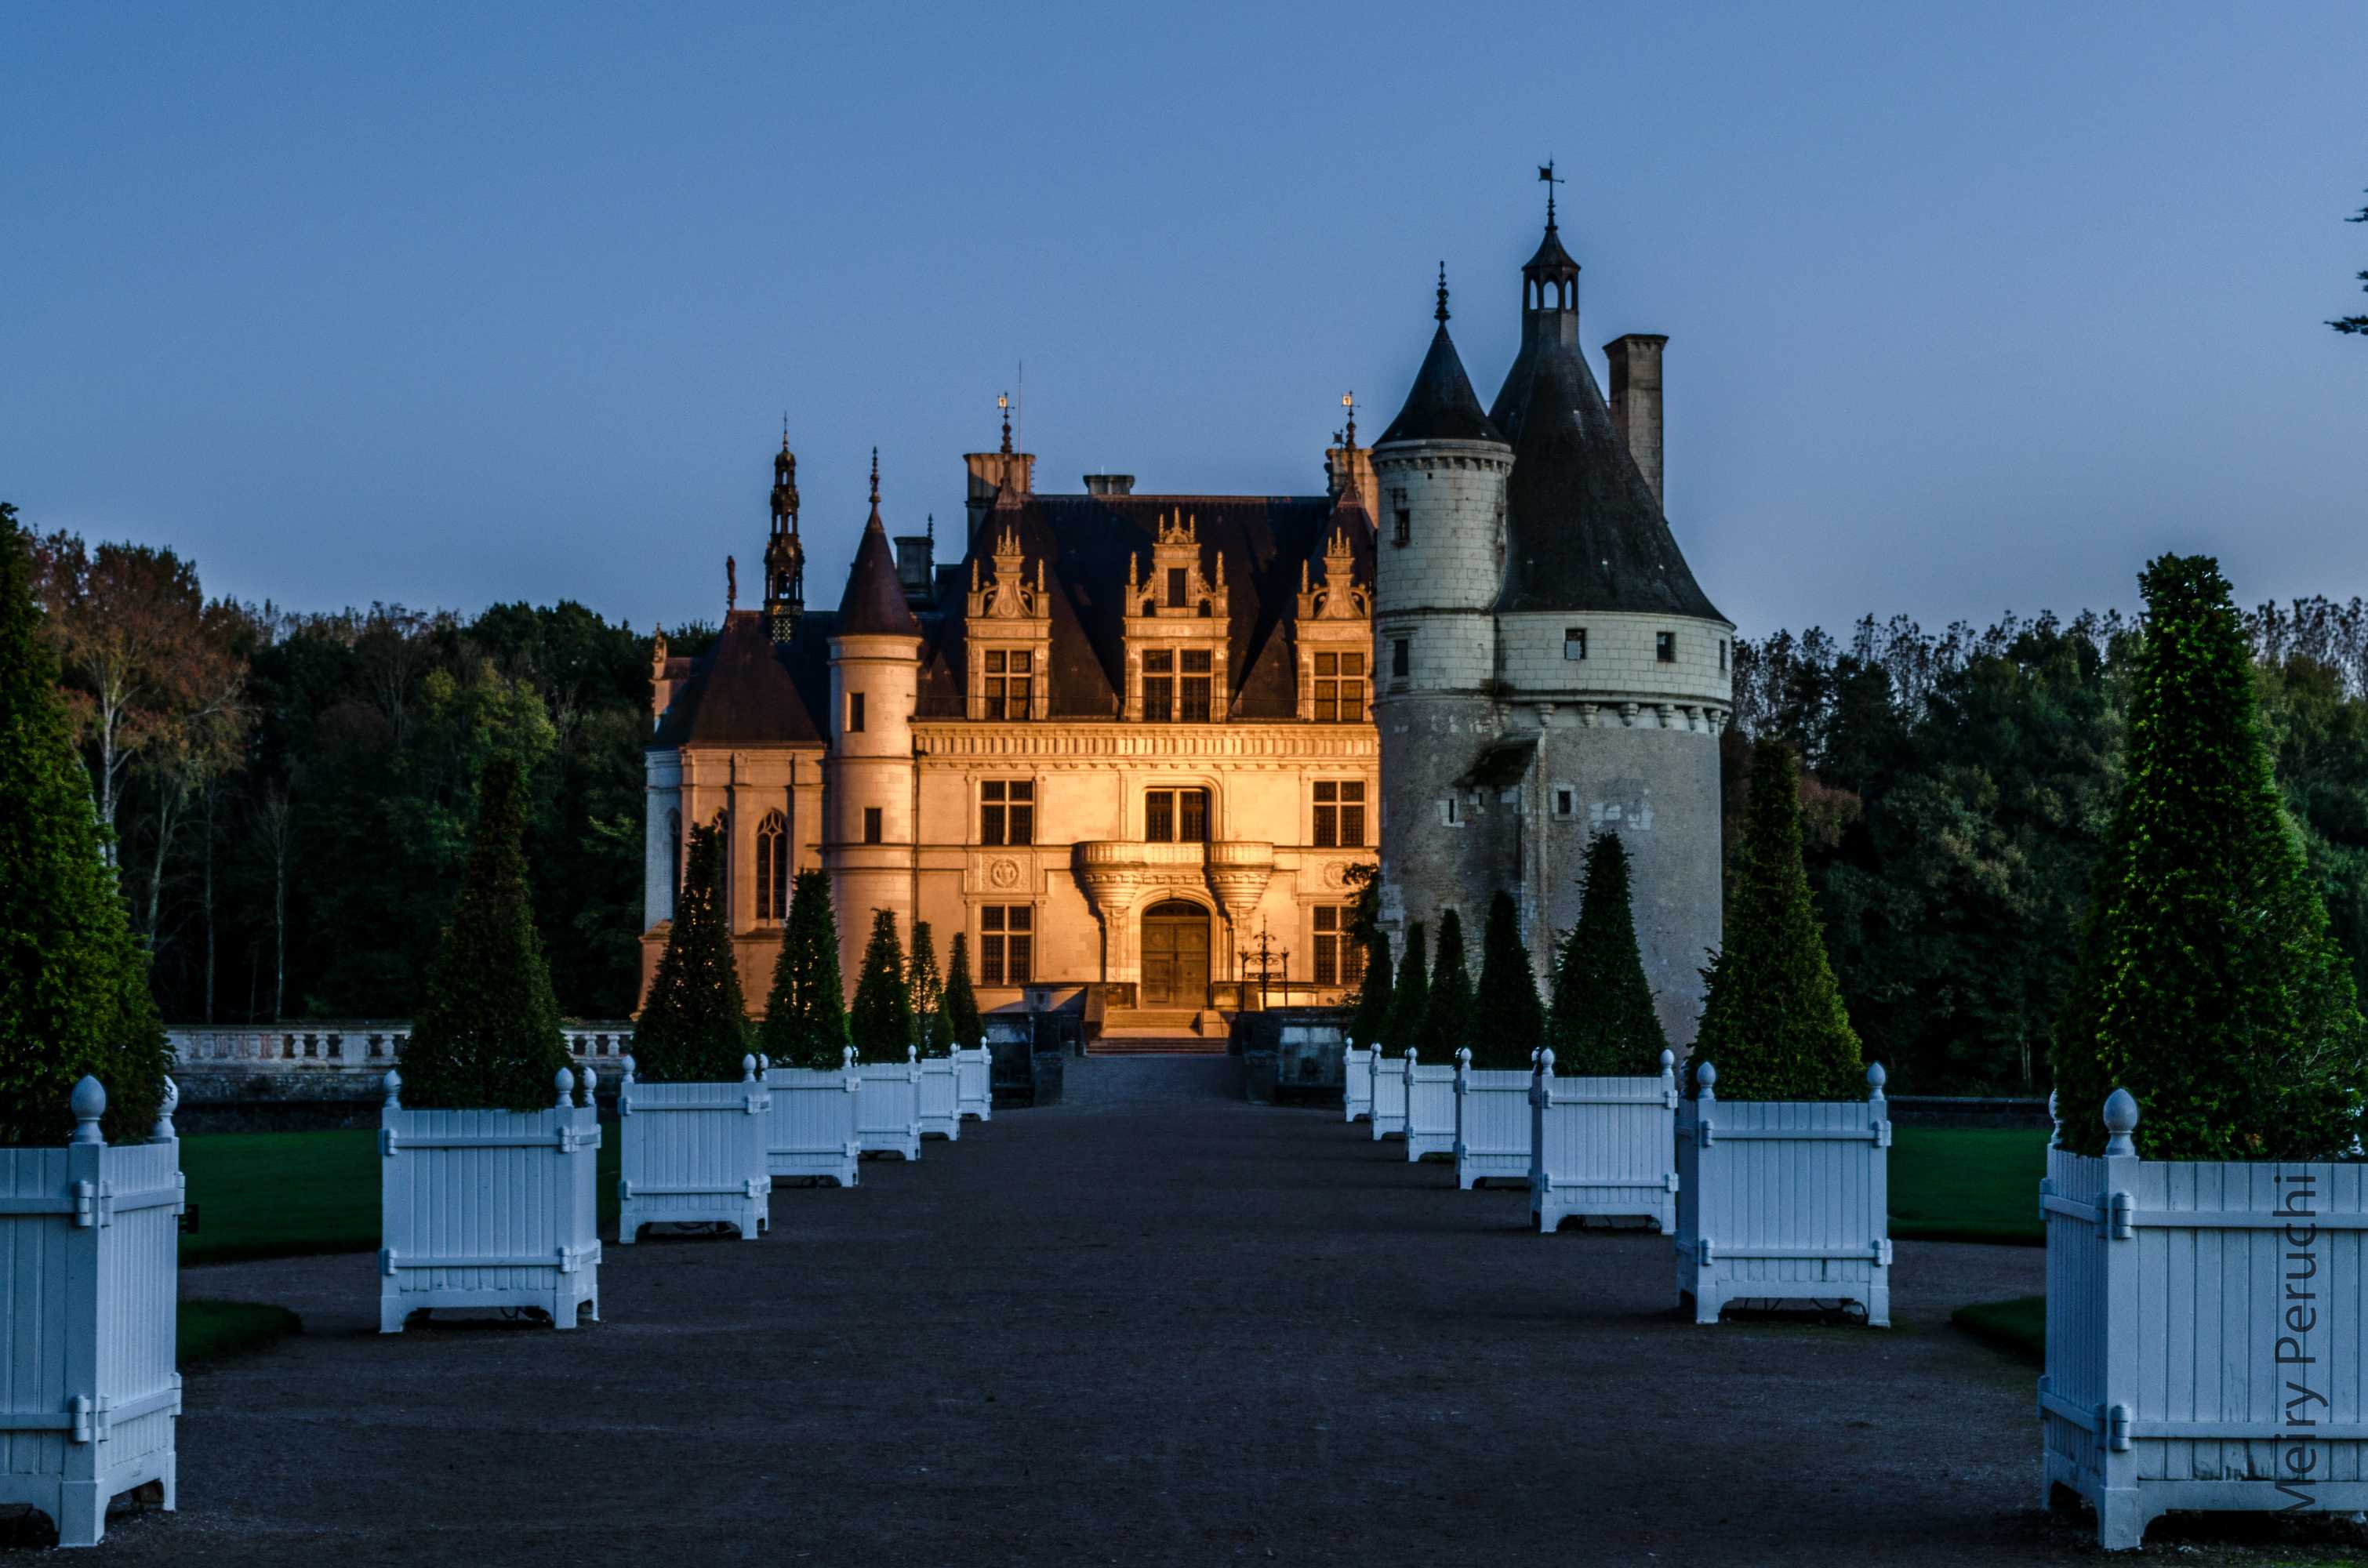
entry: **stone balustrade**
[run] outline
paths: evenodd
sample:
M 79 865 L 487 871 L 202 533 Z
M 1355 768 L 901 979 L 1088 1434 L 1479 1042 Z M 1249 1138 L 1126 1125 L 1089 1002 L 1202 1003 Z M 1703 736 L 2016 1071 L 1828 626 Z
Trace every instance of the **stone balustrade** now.
M 180 1026 L 167 1028 L 169 1043 L 180 1066 L 226 1074 L 273 1074 L 369 1069 L 381 1071 L 397 1062 L 413 1028 L 409 1020 L 347 1019 L 282 1022 L 266 1027 Z M 613 1062 L 630 1052 L 633 1026 L 625 1021 L 587 1021 L 562 1026 L 573 1057 L 592 1062 Z

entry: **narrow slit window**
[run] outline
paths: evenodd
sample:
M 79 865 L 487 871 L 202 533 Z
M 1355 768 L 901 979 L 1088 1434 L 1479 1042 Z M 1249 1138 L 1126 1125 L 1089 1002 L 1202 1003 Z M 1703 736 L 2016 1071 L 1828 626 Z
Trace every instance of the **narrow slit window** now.
M 851 692 L 848 697 L 847 732 L 850 733 L 862 733 L 865 729 L 866 710 L 865 694 L 860 692 Z
M 865 807 L 863 816 L 863 842 L 868 845 L 877 845 L 883 843 L 883 812 L 882 807 Z
M 1676 658 L 1676 643 L 1674 631 L 1661 631 L 1656 633 L 1656 656 L 1658 663 L 1674 663 Z

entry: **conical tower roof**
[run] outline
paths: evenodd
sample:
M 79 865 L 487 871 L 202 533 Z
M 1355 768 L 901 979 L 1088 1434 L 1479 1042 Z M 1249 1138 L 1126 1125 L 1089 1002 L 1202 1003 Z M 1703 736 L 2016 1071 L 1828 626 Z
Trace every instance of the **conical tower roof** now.
M 1502 443 L 1505 439 L 1482 409 L 1448 331 L 1447 292 L 1442 267 L 1436 316 L 1439 325 L 1403 407 L 1375 445 L 1428 440 L 1456 440 Z
M 920 635 L 920 626 L 908 607 L 879 507 L 876 449 L 874 453 L 870 517 L 861 535 L 832 635 Z

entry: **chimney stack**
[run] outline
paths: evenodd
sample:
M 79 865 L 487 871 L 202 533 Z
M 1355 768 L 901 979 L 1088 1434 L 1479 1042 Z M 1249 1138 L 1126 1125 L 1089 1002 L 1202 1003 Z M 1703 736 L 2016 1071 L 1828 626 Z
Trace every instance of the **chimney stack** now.
M 1031 494 L 1034 455 L 1021 452 L 985 452 L 964 454 L 967 472 L 967 538 L 974 540 L 981 525 L 994 506 L 998 491 L 1008 480 L 1018 496 Z
M 908 605 L 917 608 L 933 603 L 933 561 L 934 540 L 931 536 L 900 536 L 895 539 L 897 574 Z
M 1132 474 L 1098 472 L 1083 475 L 1087 494 L 1095 496 L 1125 496 L 1132 495 L 1135 476 Z
M 1658 504 L 1664 502 L 1663 424 L 1663 351 L 1668 341 L 1666 335 L 1626 335 L 1605 346 L 1610 369 L 1609 404 L 1612 419 Z

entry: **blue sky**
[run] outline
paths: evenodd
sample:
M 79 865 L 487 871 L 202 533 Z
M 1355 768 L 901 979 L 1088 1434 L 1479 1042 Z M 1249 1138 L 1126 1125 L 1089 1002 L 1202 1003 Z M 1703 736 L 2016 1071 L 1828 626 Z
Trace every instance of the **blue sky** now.
M 1707 591 L 1748 633 L 1901 609 L 1928 621 L 2132 602 L 2138 564 L 2164 548 L 2218 552 L 2243 598 L 2368 592 L 2368 344 L 2318 324 L 2362 309 L 2368 227 L 2342 222 L 2368 196 L 2368 6 L 2272 6 L 1273 7 L 240 6 L 21 6 L 0 12 L 0 492 L 38 526 L 168 544 L 197 559 L 210 590 L 315 609 L 380 598 L 472 609 L 496 599 L 574 597 L 641 626 L 721 612 L 725 553 L 754 570 L 782 415 L 800 455 L 812 602 L 836 603 L 877 442 L 892 530 L 959 525 L 962 451 L 993 445 L 996 394 L 1025 377 L 1025 435 L 1044 489 L 1075 489 L 1088 468 L 1133 471 L 1144 490 L 1313 493 L 1344 390 L 1385 424 L 1427 343 L 1434 267 L 1447 261 L 1459 344 L 1486 400 L 1517 335 L 1517 273 L 1541 222 L 1535 163 L 1557 158 L 1590 345 L 1633 330 L 1668 333 L 1668 504 Z

